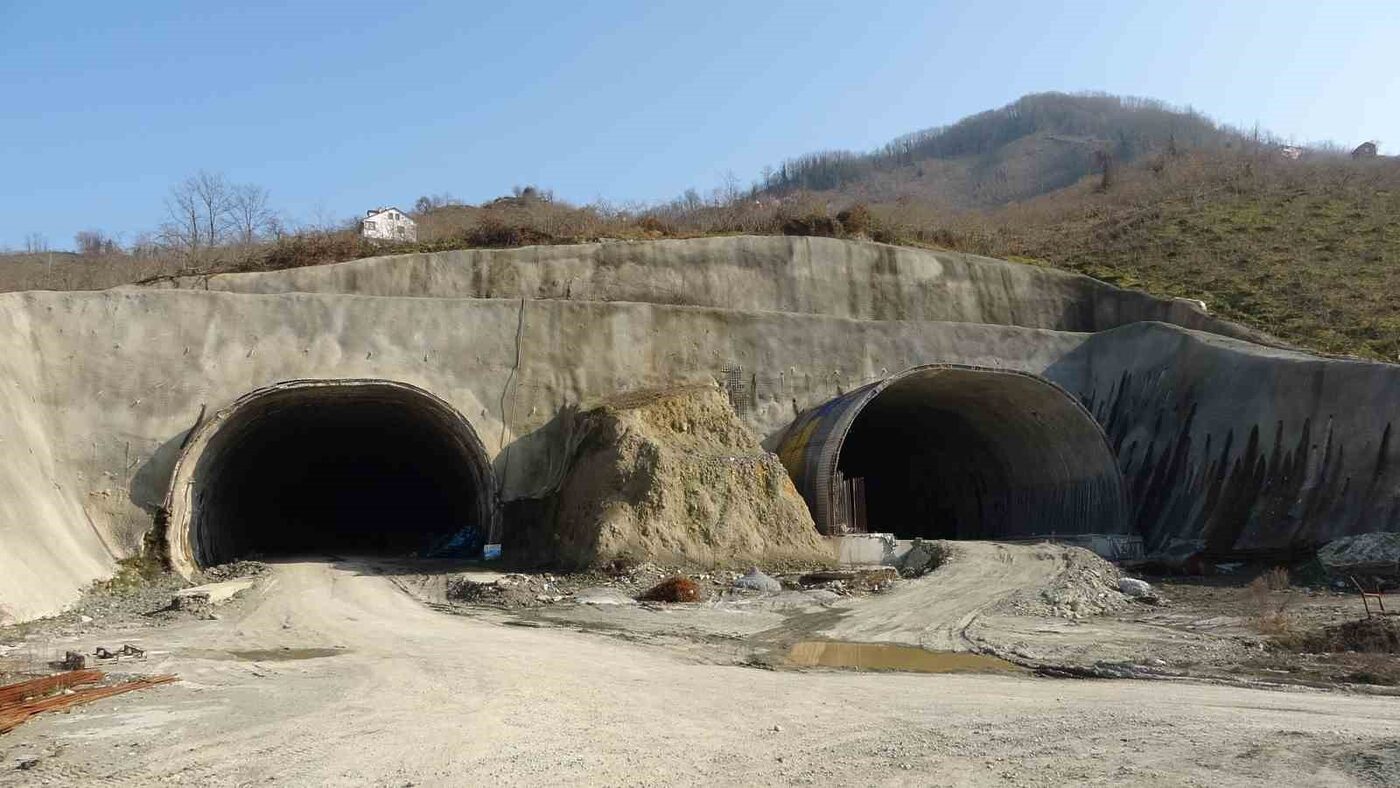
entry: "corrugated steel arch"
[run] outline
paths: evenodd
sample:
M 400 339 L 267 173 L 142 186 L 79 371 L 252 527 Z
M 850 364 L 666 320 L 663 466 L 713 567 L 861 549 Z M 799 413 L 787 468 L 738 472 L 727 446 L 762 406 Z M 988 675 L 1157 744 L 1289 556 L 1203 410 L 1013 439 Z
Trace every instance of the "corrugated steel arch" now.
M 1053 411 L 1057 427 L 1075 433 L 1066 437 L 1067 448 L 1060 452 L 1062 487 L 1054 491 L 1035 491 L 1017 505 L 1031 512 L 1048 501 L 1059 509 L 1043 513 L 1050 530 L 1062 534 L 1080 533 L 1125 534 L 1131 531 L 1122 474 L 1102 428 L 1078 400 L 1052 382 L 1031 373 L 977 366 L 939 363 L 915 367 L 855 389 L 798 415 L 779 441 L 779 456 L 810 508 L 818 529 L 825 534 L 839 533 L 841 524 L 834 522 L 833 486 L 845 440 L 863 411 L 894 386 L 903 385 L 915 397 L 921 385 L 933 394 L 940 388 L 945 392 L 967 384 L 1012 392 L 1011 397 L 1024 399 L 1030 413 L 1039 419 L 1041 411 L 1029 410 L 1031 405 Z M 1050 425 L 1044 426 L 1041 437 L 1054 441 Z

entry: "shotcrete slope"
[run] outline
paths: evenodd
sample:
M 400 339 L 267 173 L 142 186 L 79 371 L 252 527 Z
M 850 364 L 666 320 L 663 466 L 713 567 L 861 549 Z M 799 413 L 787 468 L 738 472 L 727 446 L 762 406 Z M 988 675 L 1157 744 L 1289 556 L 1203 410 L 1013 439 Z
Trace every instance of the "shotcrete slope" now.
M 1104 426 L 1128 477 L 1137 526 L 1154 544 L 1203 539 L 1219 551 L 1292 549 L 1338 533 L 1400 528 L 1400 459 L 1389 426 L 1400 407 L 1400 371 L 1389 365 L 1321 359 L 1152 322 L 1135 322 L 1095 334 L 989 323 L 996 320 L 1051 323 L 1067 315 L 1099 314 L 1103 303 L 1036 302 L 1032 285 L 1049 272 L 1001 263 L 995 275 L 951 273 L 941 292 L 979 293 L 960 322 L 862 319 L 778 308 L 801 302 L 864 318 L 875 303 L 939 304 L 935 291 L 890 288 L 930 259 L 881 246 L 822 240 L 733 238 L 462 254 L 519 272 L 533 270 L 519 260 L 606 257 L 616 247 L 665 262 L 664 270 L 758 258 L 812 274 L 755 274 L 783 279 L 782 299 L 757 304 L 719 276 L 676 284 L 698 289 L 667 300 L 720 301 L 719 307 L 645 303 L 567 297 L 515 300 L 542 291 L 508 287 L 510 299 L 413 296 L 436 291 L 437 283 L 393 284 L 406 274 L 386 258 L 302 271 L 215 277 L 208 291 L 127 288 L 95 293 L 17 293 L 0 296 L 0 602 L 11 619 L 54 611 L 136 549 L 153 525 L 184 437 L 204 411 L 215 412 L 251 390 L 294 378 L 384 378 L 431 391 L 466 417 L 485 444 L 505 500 L 544 496 L 556 487 L 566 460 L 574 408 L 637 389 L 723 382 L 743 421 L 771 449 L 796 414 L 869 382 L 921 364 L 940 362 L 1015 369 L 1041 375 L 1081 398 Z M 288 290 L 287 277 L 346 277 L 361 294 L 217 292 L 218 286 Z M 886 261 L 888 274 L 851 276 L 836 299 L 824 282 L 857 268 L 853 260 Z M 1127 294 L 1116 308 L 1119 318 L 1146 319 L 1156 313 L 1128 309 L 1146 296 Z M 1072 323 L 1075 328 L 1108 328 L 1108 323 Z M 424 258 L 401 259 L 410 272 Z
M 1162 299 L 1067 272 L 963 254 L 814 237 L 742 236 L 647 242 L 618 242 L 496 250 L 466 250 L 372 258 L 343 263 L 263 273 L 180 277 L 157 286 L 253 293 L 312 292 L 450 298 L 504 298 L 623 301 L 716 307 L 727 309 L 808 313 L 865 320 L 913 320 L 982 323 L 1083 332 L 1098 331 L 1140 321 L 1162 321 L 1232 337 L 1270 343 L 1278 342 L 1242 326 L 1216 318 L 1187 301 Z

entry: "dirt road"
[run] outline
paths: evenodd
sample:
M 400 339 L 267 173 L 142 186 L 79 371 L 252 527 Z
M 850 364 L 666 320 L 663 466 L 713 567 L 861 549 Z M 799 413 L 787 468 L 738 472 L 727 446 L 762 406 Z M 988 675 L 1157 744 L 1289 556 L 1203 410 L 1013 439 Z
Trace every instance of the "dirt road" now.
M 1031 547 L 1011 546 L 988 542 L 956 542 L 957 558 L 949 561 L 924 582 L 905 584 L 890 593 L 853 600 L 840 606 L 853 612 L 819 634 L 837 640 L 902 643 L 933 650 L 973 650 L 975 645 L 966 632 L 983 614 L 1020 590 L 1042 586 L 1062 568 L 1057 559 L 1064 550 L 1048 545 Z
M 1393 699 L 1311 691 L 1265 691 L 1176 682 L 1074 681 L 1002 676 L 773 671 L 701 663 L 675 653 L 566 629 L 518 627 L 437 612 L 421 605 L 367 563 L 282 563 L 225 619 L 105 634 L 109 640 L 138 642 L 156 652 L 141 670 L 180 673 L 182 683 L 120 697 L 70 714 L 41 717 L 0 739 L 0 785 L 288 784 L 345 785 L 784 783 L 1060 785 L 1065 783 L 1307 785 L 1382 784 L 1400 779 L 1400 706 Z

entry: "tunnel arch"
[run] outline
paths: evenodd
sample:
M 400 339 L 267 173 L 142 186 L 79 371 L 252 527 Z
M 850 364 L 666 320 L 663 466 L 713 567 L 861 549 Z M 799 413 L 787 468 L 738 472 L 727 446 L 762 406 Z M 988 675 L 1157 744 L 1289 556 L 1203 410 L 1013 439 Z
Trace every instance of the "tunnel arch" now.
M 918 366 L 851 391 L 799 415 L 780 440 L 779 454 L 823 533 L 838 534 L 853 530 L 892 533 L 897 537 L 1015 539 L 1077 534 L 1128 534 L 1130 530 L 1123 479 L 1114 454 L 1100 426 L 1076 399 L 1045 378 L 1019 371 L 949 364 Z
M 468 421 L 450 404 L 419 387 L 386 379 L 289 380 L 249 392 L 192 429 L 179 453 L 166 499 L 164 537 L 171 568 L 188 578 L 198 569 L 252 554 L 275 555 L 307 551 L 405 553 L 422 551 L 451 544 L 471 552 L 487 541 L 500 543 L 496 479 L 482 442 Z

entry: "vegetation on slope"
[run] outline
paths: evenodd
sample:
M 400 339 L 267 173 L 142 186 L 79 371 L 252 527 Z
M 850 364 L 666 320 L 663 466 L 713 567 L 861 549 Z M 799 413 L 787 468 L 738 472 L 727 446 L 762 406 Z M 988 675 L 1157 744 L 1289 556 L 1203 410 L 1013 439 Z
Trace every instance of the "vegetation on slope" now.
M 1148 101 L 1043 93 L 945 128 L 909 135 L 871 154 L 815 154 L 788 162 L 746 193 L 733 187 L 703 198 L 693 193 L 667 204 L 634 209 L 570 205 L 532 187 L 478 206 L 425 196 L 415 209 L 421 241 L 390 245 L 361 239 L 350 223 L 254 238 L 249 231 L 224 244 L 136 244 L 125 250 L 90 232 L 81 253 L 23 254 L 0 259 L 0 290 L 100 288 L 179 273 L 270 270 L 403 252 L 734 234 L 824 235 L 950 249 L 1058 267 L 1161 295 L 1201 299 L 1213 311 L 1303 347 L 1390 361 L 1400 360 L 1400 158 L 1353 159 L 1317 148 L 1295 161 L 1274 141 L 1216 126 L 1198 114 Z
M 1218 124 L 1189 109 L 1178 109 L 1154 100 L 1097 94 L 1040 93 L 1026 96 L 1004 107 L 976 114 L 951 125 L 923 130 L 897 138 L 878 150 L 863 154 L 840 151 L 821 151 L 794 158 L 764 172 L 758 191 L 762 194 L 780 196 L 802 191 L 839 192 L 848 198 L 876 202 L 911 199 L 949 209 L 996 206 L 1061 189 L 1102 168 L 1131 163 L 1160 150 L 1219 150 L 1257 138 Z
M 1249 152 L 1161 156 L 1129 170 L 1105 193 L 1092 177 L 1072 187 L 1020 205 L 950 220 L 946 245 L 992 256 L 1034 260 L 1073 270 L 1126 287 L 1204 300 L 1212 311 L 1307 348 L 1391 361 L 1400 360 L 1400 159 L 1289 161 L 1265 149 Z

